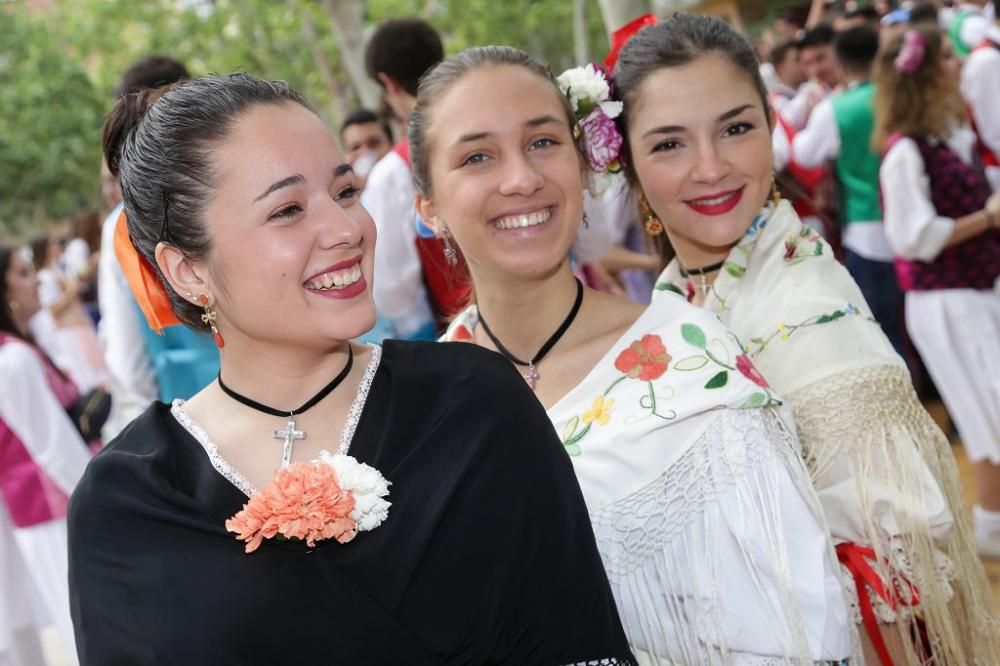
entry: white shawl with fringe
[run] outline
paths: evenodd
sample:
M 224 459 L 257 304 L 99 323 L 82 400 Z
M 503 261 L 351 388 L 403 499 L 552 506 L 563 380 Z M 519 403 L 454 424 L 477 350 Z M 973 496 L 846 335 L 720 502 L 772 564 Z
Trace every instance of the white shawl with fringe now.
M 918 402 L 905 366 L 875 322 L 856 284 L 833 256 L 829 245 L 801 222 L 787 201 L 775 207 L 769 204 L 752 223 L 743 239 L 732 250 L 703 305 L 748 345 L 748 352 L 761 372 L 792 408 L 804 454 L 835 542 L 874 548 L 874 569 L 895 593 L 896 601 L 887 603 L 869 588 L 877 621 L 895 624 L 907 647 L 906 663 L 920 663 L 907 638 L 913 629 L 925 629 L 938 664 L 1000 664 L 1000 642 L 989 604 L 989 586 L 973 549 L 954 460 L 947 439 Z M 660 276 L 653 297 L 672 299 L 691 290 L 675 259 Z M 856 621 L 860 620 L 855 583 L 845 575 Z M 915 587 L 919 595 L 916 614 L 923 627 L 915 626 L 911 592 Z
M 642 663 L 701 665 L 734 664 L 762 666 L 839 661 L 852 653 L 852 632 L 827 531 L 795 438 L 777 413 L 778 400 L 735 339 L 715 318 L 676 297 L 663 299 L 647 309 L 588 375 L 548 412 L 572 460 L 590 512 L 597 540 L 627 634 Z M 479 320 L 474 306 L 458 316 L 443 339 L 468 341 Z

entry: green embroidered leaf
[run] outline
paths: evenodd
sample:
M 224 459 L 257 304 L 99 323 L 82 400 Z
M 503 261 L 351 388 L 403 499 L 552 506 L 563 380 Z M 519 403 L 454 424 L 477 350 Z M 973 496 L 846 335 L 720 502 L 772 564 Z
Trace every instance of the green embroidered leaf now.
M 741 254 L 749 258 L 751 252 L 751 248 L 746 246 L 736 246 L 736 250 Z
M 684 294 L 682 290 L 677 286 L 669 282 L 657 282 L 654 288 L 657 291 L 670 291 L 679 294 L 683 296 Z
M 704 386 L 705 389 L 714 389 L 724 387 L 728 381 L 728 371 L 721 371 L 712 377 Z
M 701 369 L 708 364 L 709 360 L 705 355 L 695 355 L 693 356 L 687 357 L 675 363 L 673 369 L 676 371 L 693 371 Z
M 767 396 L 763 393 L 758 392 L 753 394 L 746 400 L 742 406 L 744 408 L 751 408 L 763 406 L 767 401 Z
M 843 317 L 846 313 L 843 311 L 836 311 L 831 313 L 820 316 L 816 321 L 817 324 L 822 324 L 829 323 Z
M 751 338 L 751 343 L 758 345 L 763 345 L 765 344 L 765 340 L 763 338 L 759 337 L 753 337 L 755 338 Z
M 582 452 L 580 448 L 577 444 L 569 444 L 564 447 L 568 455 L 573 457 L 581 455 Z
M 726 262 L 724 266 L 727 272 L 734 277 L 739 278 L 743 277 L 746 271 L 744 267 L 734 263 L 730 262 Z
M 721 339 L 716 338 L 710 341 L 708 350 L 714 353 L 716 357 L 723 359 L 727 364 L 731 362 L 731 355 L 729 349 Z
M 571 439 L 575 433 L 580 421 L 579 416 L 574 416 L 565 426 L 562 433 L 562 441 L 565 442 Z
M 696 347 L 703 349 L 705 348 L 707 343 L 705 334 L 701 328 L 694 324 L 686 323 L 681 326 L 681 331 L 683 339 L 690 344 Z

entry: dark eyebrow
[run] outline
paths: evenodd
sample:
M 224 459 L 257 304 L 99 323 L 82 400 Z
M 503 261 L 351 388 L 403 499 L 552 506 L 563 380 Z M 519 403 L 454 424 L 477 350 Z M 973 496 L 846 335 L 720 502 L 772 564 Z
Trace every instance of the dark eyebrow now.
M 528 128 L 533 128 L 552 123 L 560 123 L 559 119 L 551 115 L 546 114 L 526 121 L 524 125 Z M 479 132 L 461 135 L 456 142 L 457 144 L 473 142 L 492 136 L 492 132 Z
M 296 184 L 305 182 L 305 178 L 301 174 L 297 174 L 280 180 L 274 183 L 264 192 L 253 200 L 255 203 L 265 198 L 277 190 Z M 353 169 L 351 165 L 345 162 L 336 167 L 333 172 L 333 177 L 338 178 L 349 173 L 353 173 Z
M 675 125 L 663 126 L 654 128 L 646 132 L 643 136 L 643 138 L 656 134 L 669 134 L 684 131 L 685 127 Z M 746 104 L 727 111 L 718 117 L 717 122 L 724 122 L 737 116 L 749 109 L 753 108 L 754 104 Z
M 721 122 L 731 119 L 739 115 L 748 109 L 753 108 L 753 104 L 746 104 L 741 106 L 734 108 L 726 112 L 719 116 L 718 121 Z
M 264 192 L 254 199 L 255 203 L 268 196 L 278 190 L 291 185 L 300 183 L 305 181 L 305 179 L 300 173 L 277 181 L 267 188 Z

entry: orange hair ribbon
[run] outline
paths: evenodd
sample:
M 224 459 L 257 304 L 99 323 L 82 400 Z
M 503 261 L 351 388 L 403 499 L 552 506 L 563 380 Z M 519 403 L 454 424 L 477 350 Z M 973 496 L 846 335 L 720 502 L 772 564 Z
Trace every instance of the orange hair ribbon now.
M 114 250 L 131 290 L 151 329 L 160 335 L 165 327 L 182 323 L 173 312 L 168 295 L 157 273 L 147 260 L 138 253 L 129 235 L 125 213 L 123 209 L 115 221 Z

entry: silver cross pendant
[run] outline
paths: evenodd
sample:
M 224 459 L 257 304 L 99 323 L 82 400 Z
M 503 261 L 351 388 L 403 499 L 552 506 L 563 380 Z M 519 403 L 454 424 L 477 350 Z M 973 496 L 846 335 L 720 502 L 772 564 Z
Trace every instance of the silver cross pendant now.
M 294 442 L 298 440 L 302 440 L 306 438 L 306 432 L 296 430 L 296 423 L 294 414 L 290 414 L 288 418 L 288 422 L 284 430 L 276 430 L 274 433 L 274 438 L 284 440 L 283 445 L 281 468 L 285 468 L 289 466 L 291 461 Z
M 534 365 L 535 364 L 529 364 L 527 372 L 523 376 L 530 388 L 533 390 L 535 389 L 537 381 L 540 377 Z

